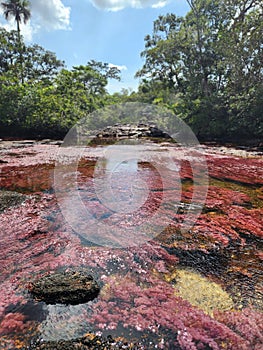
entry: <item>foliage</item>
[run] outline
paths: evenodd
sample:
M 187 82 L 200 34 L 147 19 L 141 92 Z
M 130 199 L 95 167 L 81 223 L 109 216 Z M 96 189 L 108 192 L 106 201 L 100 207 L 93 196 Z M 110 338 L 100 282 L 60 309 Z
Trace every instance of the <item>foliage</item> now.
M 27 0 L 9 0 L 6 2 L 2 2 L 1 4 L 4 11 L 4 15 L 7 21 L 11 15 L 15 19 L 17 26 L 17 39 L 19 55 L 20 63 L 20 75 L 21 81 L 23 84 L 24 78 L 24 69 L 23 64 L 24 66 L 23 54 L 24 46 L 23 48 L 22 41 L 20 31 L 20 24 L 22 21 L 26 24 L 30 18 L 31 17 L 31 13 L 29 8 L 31 3 Z
M 65 69 L 63 62 L 57 58 L 55 54 L 36 44 L 27 47 L 23 42 L 23 83 L 20 78 L 21 70 L 21 58 L 17 31 L 9 32 L 2 28 L 0 32 L 0 40 L 1 44 L 0 53 L 0 112 L 1 118 L 0 123 L 2 135 L 14 136 L 49 137 L 62 137 L 77 121 L 96 109 L 103 107 L 108 97 L 106 86 L 109 79 L 120 79 L 119 75 L 120 71 L 116 67 L 111 67 L 106 63 L 91 61 L 84 65 L 74 67 L 70 70 Z
M 184 18 L 171 14 L 158 17 L 153 26 L 153 34 L 145 36 L 145 49 L 141 55 L 146 59 L 142 69 L 137 72 L 137 77 L 143 77 L 139 91 L 139 98 L 169 104 L 176 114 L 188 122 L 199 137 L 204 138 L 222 137 L 261 138 L 263 131 L 262 104 L 263 75 L 262 68 L 262 34 L 263 26 L 261 18 L 263 9 L 261 1 L 256 0 L 238 1 L 230 0 L 226 1 L 189 0 L 190 11 Z M 163 99 L 163 95 L 167 88 L 171 95 L 179 97 L 174 104 L 174 99 Z M 149 90 L 148 86 L 156 87 Z
M 233 140 L 239 142 L 256 139 L 261 140 L 263 136 L 263 76 L 262 65 L 263 59 L 262 18 L 263 8 L 261 0 L 215 0 L 187 0 L 191 10 L 183 17 L 179 17 L 174 14 L 160 15 L 153 24 L 153 34 L 145 36 L 145 48 L 141 55 L 145 61 L 143 66 L 135 75 L 142 79 L 137 92 L 126 90 L 109 95 L 106 88 L 110 78 L 120 80 L 120 71 L 107 63 L 91 60 L 85 64 L 66 69 L 63 62 L 53 53 L 36 44 L 26 46 L 20 33 L 20 24 L 22 20 L 26 23 L 30 17 L 30 2 L 25 0 L 9 0 L 2 3 L 5 18 L 14 17 L 17 24 L 17 30 L 8 32 L 0 27 L 0 90 L 1 136 L 16 132 L 20 136 L 28 135 L 62 137 L 77 120 L 104 106 L 133 102 L 142 102 L 168 108 L 171 112 L 169 122 L 159 127 L 173 125 L 174 114 L 184 120 L 201 140 Z M 117 118 L 101 113 L 99 121 L 89 116 L 89 124 L 93 129 L 107 123 L 120 122 Z M 128 122 L 135 116 L 127 116 L 122 121 Z

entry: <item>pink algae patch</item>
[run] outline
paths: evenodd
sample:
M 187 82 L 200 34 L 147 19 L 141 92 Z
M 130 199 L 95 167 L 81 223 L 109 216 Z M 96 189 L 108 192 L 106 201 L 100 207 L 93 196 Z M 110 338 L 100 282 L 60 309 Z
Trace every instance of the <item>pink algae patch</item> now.
M 25 317 L 23 314 L 17 313 L 9 313 L 4 316 L 4 317 L 1 323 L 0 324 L 0 336 L 2 332 L 2 334 L 15 333 L 19 333 L 27 329 L 31 324 L 31 322 L 26 322 Z
M 247 235 L 251 236 L 255 236 L 259 238 L 263 238 L 263 210 L 262 208 L 258 209 L 246 210 L 248 209 L 242 208 L 233 207 L 228 211 L 228 216 L 232 226 L 238 232 Z
M 259 158 L 245 158 L 229 156 L 219 157 L 221 156 L 213 156 L 209 155 L 207 157 L 209 173 L 211 177 L 223 180 L 227 180 L 236 182 L 241 183 L 253 185 L 263 185 L 263 160 Z

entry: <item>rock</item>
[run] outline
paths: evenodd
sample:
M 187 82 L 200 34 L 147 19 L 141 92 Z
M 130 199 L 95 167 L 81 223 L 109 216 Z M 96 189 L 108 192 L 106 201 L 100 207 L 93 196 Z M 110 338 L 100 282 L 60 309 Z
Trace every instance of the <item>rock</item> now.
M 49 304 L 67 304 L 75 305 L 85 303 L 92 300 L 98 296 L 100 289 L 97 283 L 91 275 L 86 274 L 83 272 L 73 271 L 68 272 L 60 272 L 51 274 L 38 279 L 35 281 L 28 284 L 28 289 L 34 298 L 39 301 L 43 301 Z
M 15 140 L 14 139 L 13 144 L 18 145 L 24 145 L 22 146 L 27 145 L 32 145 L 36 143 L 36 141 L 34 140 Z
M 56 140 L 48 139 L 44 139 L 39 141 L 38 140 L 38 144 L 49 145 L 60 145 L 64 142 L 61 140 Z
M 0 213 L 10 207 L 19 205 L 25 200 L 26 196 L 16 192 L 12 191 L 10 191 L 0 190 Z
M 125 339 L 121 339 L 115 340 L 110 336 L 106 338 L 96 335 L 88 333 L 84 337 L 77 339 L 70 340 L 48 341 L 36 340 L 26 349 L 31 350 L 73 350 L 77 349 L 82 350 L 103 350 L 110 349 L 114 350 L 121 349 L 128 349 L 141 350 L 146 348 L 142 346 L 135 344 L 129 344 Z
M 96 136 L 98 137 L 96 138 L 110 138 L 114 139 L 129 138 L 140 138 L 144 137 L 153 138 L 164 138 L 166 139 L 171 138 L 169 135 L 160 129 L 155 125 L 149 124 L 140 123 L 138 124 L 116 124 L 113 126 L 108 126 L 104 129 L 103 130 L 98 132 Z

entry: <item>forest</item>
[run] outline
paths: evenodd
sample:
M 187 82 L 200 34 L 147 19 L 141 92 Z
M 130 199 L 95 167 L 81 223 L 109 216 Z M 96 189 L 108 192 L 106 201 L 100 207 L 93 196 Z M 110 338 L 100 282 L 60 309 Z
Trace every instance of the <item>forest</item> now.
M 261 142 L 263 135 L 263 5 L 260 0 L 187 0 L 191 10 L 182 18 L 173 13 L 160 16 L 154 21 L 152 33 L 145 35 L 145 47 L 141 55 L 145 62 L 136 75 L 139 80 L 138 91 L 123 90 L 117 93 L 110 94 L 107 90 L 107 85 L 110 79 L 121 80 L 121 72 L 107 63 L 88 58 L 87 63 L 67 69 L 63 59 L 57 58 L 56 53 L 49 51 L 35 43 L 27 44 L 20 32 L 20 21 L 27 22 L 31 15 L 29 1 L 16 1 L 2 2 L 3 14 L 6 19 L 15 18 L 17 29 L 10 32 L 0 27 L 0 137 L 63 138 L 70 128 L 80 119 L 105 106 L 129 102 L 138 102 L 156 105 L 168 109 L 171 116 L 179 117 L 188 124 L 199 139 L 203 141 L 235 142 L 240 144 L 248 142 Z

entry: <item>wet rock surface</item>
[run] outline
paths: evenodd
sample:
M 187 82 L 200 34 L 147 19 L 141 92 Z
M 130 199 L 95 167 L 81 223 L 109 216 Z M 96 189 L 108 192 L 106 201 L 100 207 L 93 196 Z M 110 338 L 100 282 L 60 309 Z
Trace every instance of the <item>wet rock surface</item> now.
M 75 305 L 85 303 L 92 300 L 98 296 L 100 289 L 97 283 L 91 275 L 76 271 L 69 271 L 71 272 L 54 273 L 43 277 L 29 284 L 28 289 L 34 298 L 40 301 L 44 301 L 48 304 L 68 304 Z
M 59 146 L 60 145 L 64 142 L 60 140 L 45 139 L 41 140 L 6 140 L 0 139 L 0 150 L 15 149 L 26 148 L 38 145 L 53 145 L 51 146 L 57 145 Z M 0 158 L 0 163 L 4 163 L 5 162 L 1 159 Z
M 24 201 L 26 197 L 23 195 L 19 193 L 12 191 L 10 191 L 0 190 L 0 213 L 7 209 L 7 208 L 19 205 Z

